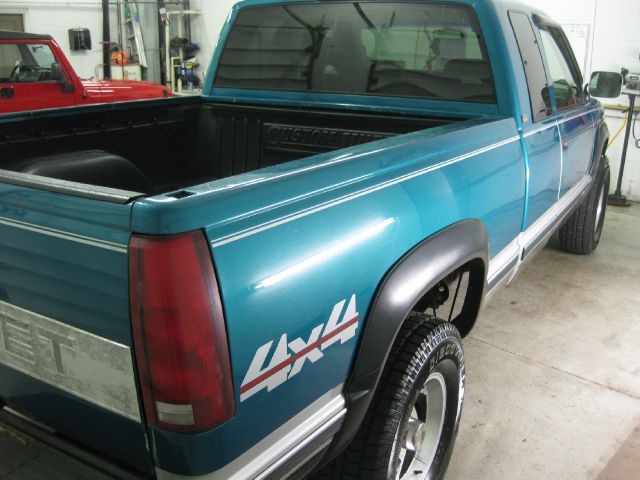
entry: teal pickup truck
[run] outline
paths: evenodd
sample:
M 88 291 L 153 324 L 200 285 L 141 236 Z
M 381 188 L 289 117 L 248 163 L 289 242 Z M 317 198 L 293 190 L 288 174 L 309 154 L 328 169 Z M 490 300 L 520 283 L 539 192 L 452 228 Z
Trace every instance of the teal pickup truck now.
M 510 279 L 558 228 L 564 249 L 585 255 L 598 246 L 610 174 L 605 152 L 609 136 L 596 95 L 620 91 L 619 76 L 597 71 L 586 88 L 562 28 L 542 14 L 516 3 L 486 0 L 420 1 L 292 1 L 248 0 L 234 7 L 213 58 L 203 96 L 15 114 L 0 116 L 0 419 L 115 475 L 175 479 L 299 478 L 436 479 L 444 476 L 459 425 L 466 373 L 460 337 L 470 333 L 483 302 Z

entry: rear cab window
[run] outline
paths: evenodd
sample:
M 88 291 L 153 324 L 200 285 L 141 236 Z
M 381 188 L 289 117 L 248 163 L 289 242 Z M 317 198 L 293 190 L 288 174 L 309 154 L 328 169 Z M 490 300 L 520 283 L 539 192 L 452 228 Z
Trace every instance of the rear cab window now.
M 307 92 L 338 93 L 467 101 L 485 103 L 496 103 L 496 95 L 486 48 L 475 13 L 471 8 L 463 5 L 389 2 L 328 2 L 316 4 L 287 4 L 247 7 L 240 10 L 232 26 L 219 62 L 214 87 Z

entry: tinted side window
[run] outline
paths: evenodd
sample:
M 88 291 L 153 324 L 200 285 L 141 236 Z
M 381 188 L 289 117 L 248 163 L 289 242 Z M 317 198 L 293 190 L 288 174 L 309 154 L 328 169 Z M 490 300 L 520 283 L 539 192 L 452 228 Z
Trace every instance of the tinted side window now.
M 517 12 L 510 12 L 509 16 L 516 38 L 524 68 L 527 81 L 533 117 L 533 121 L 538 121 L 546 118 L 551 115 L 551 105 L 547 80 L 540 50 L 530 21 L 527 15 Z
M 546 30 L 540 30 L 542 40 L 552 79 L 556 100 L 556 105 L 558 110 L 571 107 L 575 105 L 579 102 L 579 88 L 577 83 L 577 79 L 575 79 L 568 62 L 559 45 L 557 40 L 557 36 Z

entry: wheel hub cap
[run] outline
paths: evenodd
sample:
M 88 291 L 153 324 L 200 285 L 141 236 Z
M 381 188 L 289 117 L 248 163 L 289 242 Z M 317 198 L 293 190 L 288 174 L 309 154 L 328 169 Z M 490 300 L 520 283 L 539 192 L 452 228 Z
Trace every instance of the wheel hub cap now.
M 412 410 L 411 416 L 408 420 L 398 457 L 397 478 L 403 480 L 423 479 L 427 477 L 439 445 L 445 418 L 447 393 L 444 377 L 439 372 L 433 372 L 427 379 L 418 396 L 415 404 L 411 406 Z
M 410 418 L 408 423 L 407 430 L 407 435 L 405 441 L 405 447 L 407 450 L 416 451 L 420 449 L 424 439 L 425 430 L 425 426 L 424 422 L 414 418 Z

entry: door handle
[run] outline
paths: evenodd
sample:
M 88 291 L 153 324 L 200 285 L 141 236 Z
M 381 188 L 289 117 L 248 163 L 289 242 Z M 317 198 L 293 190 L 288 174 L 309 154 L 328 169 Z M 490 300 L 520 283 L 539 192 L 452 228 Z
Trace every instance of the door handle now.
M 563 140 L 562 143 L 562 149 L 564 150 L 568 150 L 569 146 L 569 142 L 567 140 Z
M 3 87 L 1 88 L 0 89 L 0 98 L 5 99 L 13 98 L 15 93 L 13 87 Z

